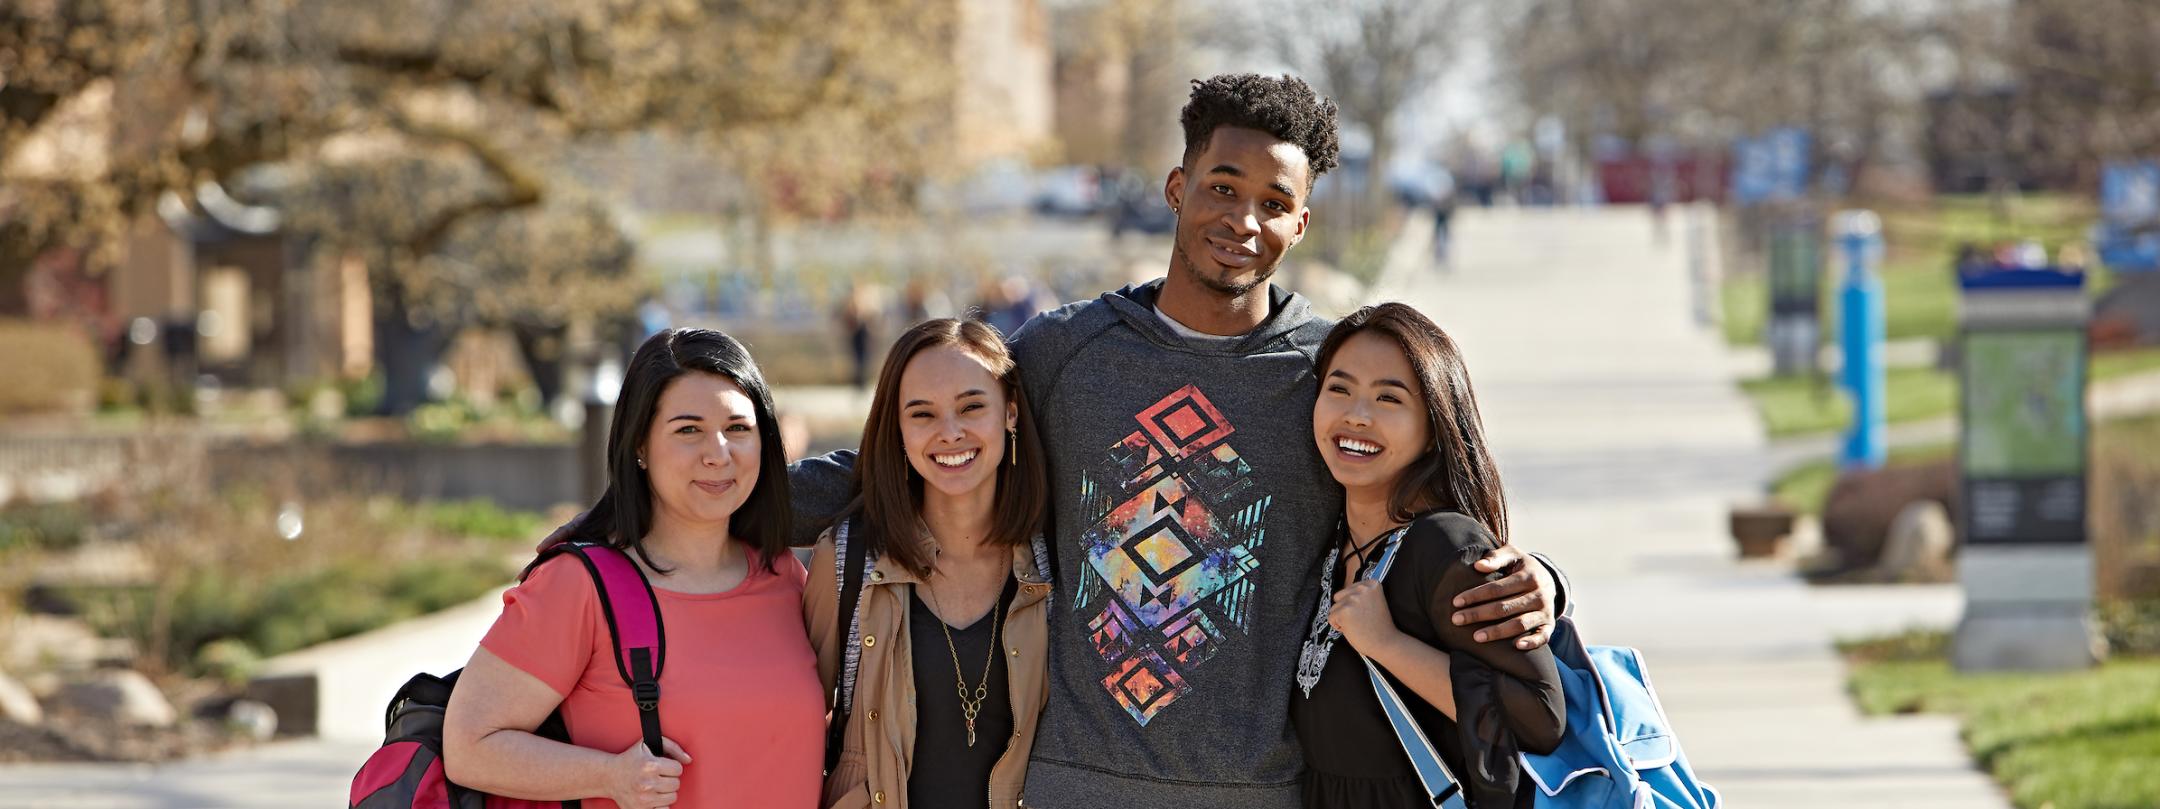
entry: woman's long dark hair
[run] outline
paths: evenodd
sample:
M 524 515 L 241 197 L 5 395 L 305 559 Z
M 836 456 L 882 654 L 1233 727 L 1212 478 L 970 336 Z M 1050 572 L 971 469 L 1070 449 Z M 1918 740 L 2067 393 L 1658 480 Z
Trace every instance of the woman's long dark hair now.
M 1459 348 L 1435 323 L 1409 305 L 1391 302 L 1362 308 L 1340 321 L 1324 339 L 1316 367 L 1323 380 L 1336 353 L 1352 336 L 1369 331 L 1385 336 L 1400 347 L 1420 383 L 1434 445 L 1403 470 L 1388 505 L 1391 519 L 1407 522 L 1426 510 L 1443 509 L 1461 512 L 1485 525 L 1499 544 L 1507 543 L 1507 519 L 1503 489 L 1484 434 L 1473 388 Z
M 879 376 L 854 469 L 857 497 L 850 511 L 863 514 L 866 548 L 883 559 L 894 561 L 918 576 L 928 577 L 935 561 L 920 548 L 918 533 L 924 482 L 913 473 L 901 429 L 900 380 L 908 363 L 921 352 L 936 347 L 953 347 L 980 361 L 999 382 L 1004 397 L 1017 408 L 1017 456 L 998 463 L 996 473 L 997 495 L 989 542 L 1010 546 L 1027 543 L 1040 531 L 1048 504 L 1046 469 L 1034 419 L 1019 381 L 1019 370 L 1002 336 L 981 321 L 944 318 L 924 321 L 901 335 L 888 353 Z
M 662 571 L 643 548 L 643 537 L 652 525 L 653 495 L 644 470 L 637 465 L 638 450 L 650 430 L 662 392 L 676 379 L 694 371 L 722 376 L 741 388 L 752 401 L 761 446 L 758 479 L 746 502 L 731 516 L 730 533 L 758 552 L 763 567 L 771 572 L 775 558 L 788 551 L 791 516 L 786 456 L 770 391 L 749 353 L 739 342 L 717 330 L 687 328 L 664 330 L 647 339 L 632 356 L 614 411 L 607 443 L 607 489 L 574 527 L 567 539 L 603 544 L 632 551 L 652 569 Z

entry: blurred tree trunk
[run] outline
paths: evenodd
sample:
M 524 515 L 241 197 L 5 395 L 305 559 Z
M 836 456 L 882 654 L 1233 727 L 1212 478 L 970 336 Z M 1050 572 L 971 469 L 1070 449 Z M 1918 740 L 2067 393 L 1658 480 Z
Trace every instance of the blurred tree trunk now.
M 569 330 L 567 324 L 542 324 L 521 322 L 511 325 L 511 333 L 536 387 L 544 410 L 552 409 L 563 392 L 568 364 L 567 350 Z
M 375 326 L 376 359 L 384 380 L 383 394 L 377 408 L 377 416 L 405 417 L 430 399 L 429 376 L 440 362 L 454 334 L 439 324 L 422 320 L 406 303 L 403 290 L 394 289 L 377 299 L 378 311 Z

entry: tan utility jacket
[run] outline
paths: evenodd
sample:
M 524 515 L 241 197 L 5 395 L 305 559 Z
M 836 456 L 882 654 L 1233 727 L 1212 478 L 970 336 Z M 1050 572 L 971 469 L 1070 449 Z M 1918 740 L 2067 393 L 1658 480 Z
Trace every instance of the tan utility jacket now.
M 825 783 L 822 804 L 830 809 L 906 806 L 909 763 L 913 758 L 916 721 L 908 615 L 916 577 L 899 565 L 881 567 L 872 559 L 866 561 L 865 588 L 861 596 L 857 668 L 853 704 L 840 759 Z M 1040 713 L 1046 700 L 1047 676 L 1046 601 L 1050 593 L 1047 552 L 1042 537 L 1033 542 L 1013 549 L 1013 570 L 1019 589 L 1004 618 L 1003 639 L 1006 648 L 1015 735 L 990 773 L 988 798 L 991 809 L 1017 807 Z M 805 623 L 826 694 L 830 695 L 846 662 L 847 628 L 839 611 L 834 529 L 820 536 L 811 559 L 803 604 Z

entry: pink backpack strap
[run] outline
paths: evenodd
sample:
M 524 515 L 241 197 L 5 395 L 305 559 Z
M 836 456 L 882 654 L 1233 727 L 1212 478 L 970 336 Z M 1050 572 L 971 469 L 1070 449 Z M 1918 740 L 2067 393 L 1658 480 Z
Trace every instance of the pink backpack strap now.
M 545 551 L 542 560 L 557 553 L 576 556 L 594 582 L 609 627 L 618 673 L 631 690 L 639 712 L 643 738 L 652 755 L 663 756 L 658 711 L 660 677 L 665 659 L 664 631 L 656 595 L 640 569 L 622 550 L 592 543 L 563 543 Z

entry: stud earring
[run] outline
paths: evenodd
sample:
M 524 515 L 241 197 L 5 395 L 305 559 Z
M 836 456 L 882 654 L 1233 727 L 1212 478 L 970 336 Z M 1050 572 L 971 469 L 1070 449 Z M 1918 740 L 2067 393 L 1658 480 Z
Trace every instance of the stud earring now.
M 640 456 L 636 460 L 637 466 L 641 469 L 646 469 L 647 465 L 645 459 Z

